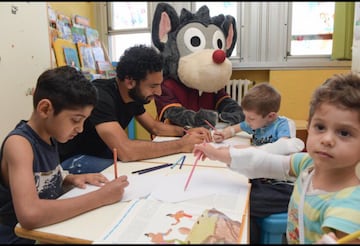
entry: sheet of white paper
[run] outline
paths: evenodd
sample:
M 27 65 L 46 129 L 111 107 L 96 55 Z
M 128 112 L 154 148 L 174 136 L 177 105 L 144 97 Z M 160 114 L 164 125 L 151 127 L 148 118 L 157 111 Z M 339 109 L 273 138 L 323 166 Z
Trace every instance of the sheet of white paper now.
M 125 188 L 125 192 L 122 201 L 129 201 L 140 198 L 143 198 L 149 195 L 155 199 L 167 202 L 176 202 L 185 201 L 191 199 L 198 198 L 214 194 L 231 194 L 236 195 L 247 190 L 247 181 L 246 177 L 228 169 L 222 170 L 217 169 L 209 170 L 195 169 L 192 177 L 186 191 L 184 191 L 185 183 L 189 174 L 188 172 L 177 173 L 166 176 L 162 174 L 144 175 L 128 175 L 129 186 Z M 99 187 L 91 185 L 87 185 L 86 189 L 74 188 L 59 198 L 60 199 L 68 198 L 78 196 L 99 189 Z M 107 177 L 113 174 L 105 174 Z
M 231 194 L 236 195 L 247 190 L 247 179 L 243 176 L 236 173 L 230 170 L 222 171 L 216 170 L 207 170 L 195 169 L 192 177 L 186 191 L 183 190 L 189 173 L 182 173 L 170 175 L 162 178 L 162 182 L 159 186 L 155 187 L 151 193 L 150 197 L 167 202 L 177 202 L 206 196 L 214 194 Z
M 152 175 L 128 175 L 129 186 L 126 187 L 124 195 L 122 201 L 129 201 L 135 199 L 142 198 L 148 196 L 151 192 L 153 188 L 157 186 L 160 180 L 159 178 Z M 85 189 L 83 189 L 76 187 L 72 189 L 68 192 L 61 196 L 59 199 L 69 198 L 85 194 L 89 192 L 94 191 L 100 188 L 100 187 L 88 184 Z M 109 180 L 113 179 L 113 174 L 109 173 L 103 173 Z

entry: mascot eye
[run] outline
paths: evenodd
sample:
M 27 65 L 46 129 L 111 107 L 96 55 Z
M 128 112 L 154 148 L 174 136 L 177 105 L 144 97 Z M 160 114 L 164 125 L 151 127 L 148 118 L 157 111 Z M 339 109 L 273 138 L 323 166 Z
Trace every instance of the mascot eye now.
M 213 47 L 216 49 L 224 49 L 225 39 L 224 34 L 220 31 L 215 31 L 214 33 L 212 43 L 213 41 Z
M 204 34 L 199 29 L 195 28 L 192 27 L 185 31 L 184 36 L 184 43 L 186 47 L 187 48 L 192 52 L 193 52 L 204 49 L 206 45 L 206 42 Z

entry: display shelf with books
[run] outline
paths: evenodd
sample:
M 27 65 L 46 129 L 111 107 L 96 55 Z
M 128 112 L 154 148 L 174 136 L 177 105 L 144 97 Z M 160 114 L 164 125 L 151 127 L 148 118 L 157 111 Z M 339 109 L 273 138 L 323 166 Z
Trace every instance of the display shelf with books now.
M 95 29 L 89 26 L 89 22 L 88 18 L 75 14 L 71 18 L 61 13 L 58 13 L 49 7 L 48 11 L 49 25 L 49 38 L 53 53 L 54 61 L 53 66 L 61 66 L 68 65 L 76 67 L 88 75 L 88 77 L 95 78 L 101 77 L 102 78 L 115 77 L 115 70 L 110 61 L 108 54 L 99 38 L 99 32 Z

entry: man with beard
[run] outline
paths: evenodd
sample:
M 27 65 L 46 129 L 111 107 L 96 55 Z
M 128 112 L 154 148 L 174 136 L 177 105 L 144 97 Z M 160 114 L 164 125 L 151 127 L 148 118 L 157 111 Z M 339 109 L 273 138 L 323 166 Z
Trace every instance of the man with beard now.
M 68 142 L 59 145 L 60 158 L 62 167 L 72 173 L 85 173 L 100 172 L 113 163 L 113 148 L 117 149 L 118 159 L 125 162 L 153 158 L 183 152 L 191 152 L 195 144 L 211 140 L 211 135 L 208 129 L 202 127 L 185 130 L 179 126 L 167 124 L 154 119 L 150 114 L 145 111 L 144 104 L 148 103 L 157 95 L 161 95 L 161 84 L 163 80 L 163 56 L 153 48 L 142 45 L 137 45 L 126 50 L 120 58 L 116 68 L 116 78 L 94 80 L 93 84 L 97 87 L 99 99 L 89 118 L 85 121 L 83 132 Z M 152 135 L 161 136 L 181 136 L 181 139 L 163 142 L 155 142 L 144 140 L 130 140 L 125 130 L 133 117 Z

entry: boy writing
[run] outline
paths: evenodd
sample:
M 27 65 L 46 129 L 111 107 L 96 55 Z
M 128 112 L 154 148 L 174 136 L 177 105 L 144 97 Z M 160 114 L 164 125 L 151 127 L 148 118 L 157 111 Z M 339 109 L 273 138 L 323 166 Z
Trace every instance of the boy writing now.
M 310 105 L 307 145 L 307 153 L 297 153 L 287 156 L 269 153 L 260 149 L 251 147 L 242 149 L 228 148 L 221 148 L 217 149 L 208 144 L 195 145 L 194 153 L 202 152 L 205 158 L 222 161 L 232 169 L 242 173 L 250 178 L 258 178 L 262 177 L 284 179 L 297 178 L 294 187 L 289 204 L 288 212 L 287 243 L 298 243 L 305 244 L 323 241 L 324 234 L 334 235 L 340 238 L 357 231 L 360 227 L 360 140 L 360 75 L 353 73 L 345 75 L 335 75 L 323 83 L 313 94 Z M 353 243 L 359 243 L 360 239 L 355 239 Z
M 215 142 L 220 142 L 235 135 L 236 132 L 244 131 L 252 135 L 252 145 L 272 153 L 289 154 L 303 150 L 304 145 L 301 140 L 295 138 L 296 134 L 296 129 L 293 121 L 283 116 L 279 116 L 277 112 L 279 111 L 281 100 L 281 95 L 275 88 L 268 83 L 263 82 L 256 85 L 249 90 L 242 99 L 241 104 L 245 116 L 245 120 L 236 125 L 230 126 L 220 131 L 215 131 L 213 137 Z M 274 213 L 286 212 L 293 186 L 293 182 L 286 182 L 282 180 L 260 178 L 251 180 L 250 205 L 250 243 L 260 243 L 261 225 L 259 219 L 270 215 Z
M 22 120 L 16 125 L 15 129 L 10 132 L 2 143 L 0 155 L 1 164 L 0 187 L 0 243 L 33 243 L 35 241 L 17 237 L 14 232 L 14 227 L 19 222 L 25 229 L 31 229 L 48 225 L 62 221 L 98 207 L 121 201 L 124 193 L 124 188 L 128 185 L 127 176 L 122 176 L 112 181 L 108 181 L 106 177 L 99 173 L 75 175 L 66 173 L 61 169 L 57 147 L 57 142 L 65 142 L 72 138 L 82 131 L 84 121 L 90 114 L 97 101 L 97 92 L 95 88 L 81 73 L 72 67 L 65 66 L 45 71 L 39 76 L 33 97 L 33 103 L 34 109 L 28 121 Z M 56 200 L 63 192 L 63 185 L 72 185 L 85 188 L 86 183 L 103 187 L 96 191 L 78 197 L 60 200 Z

